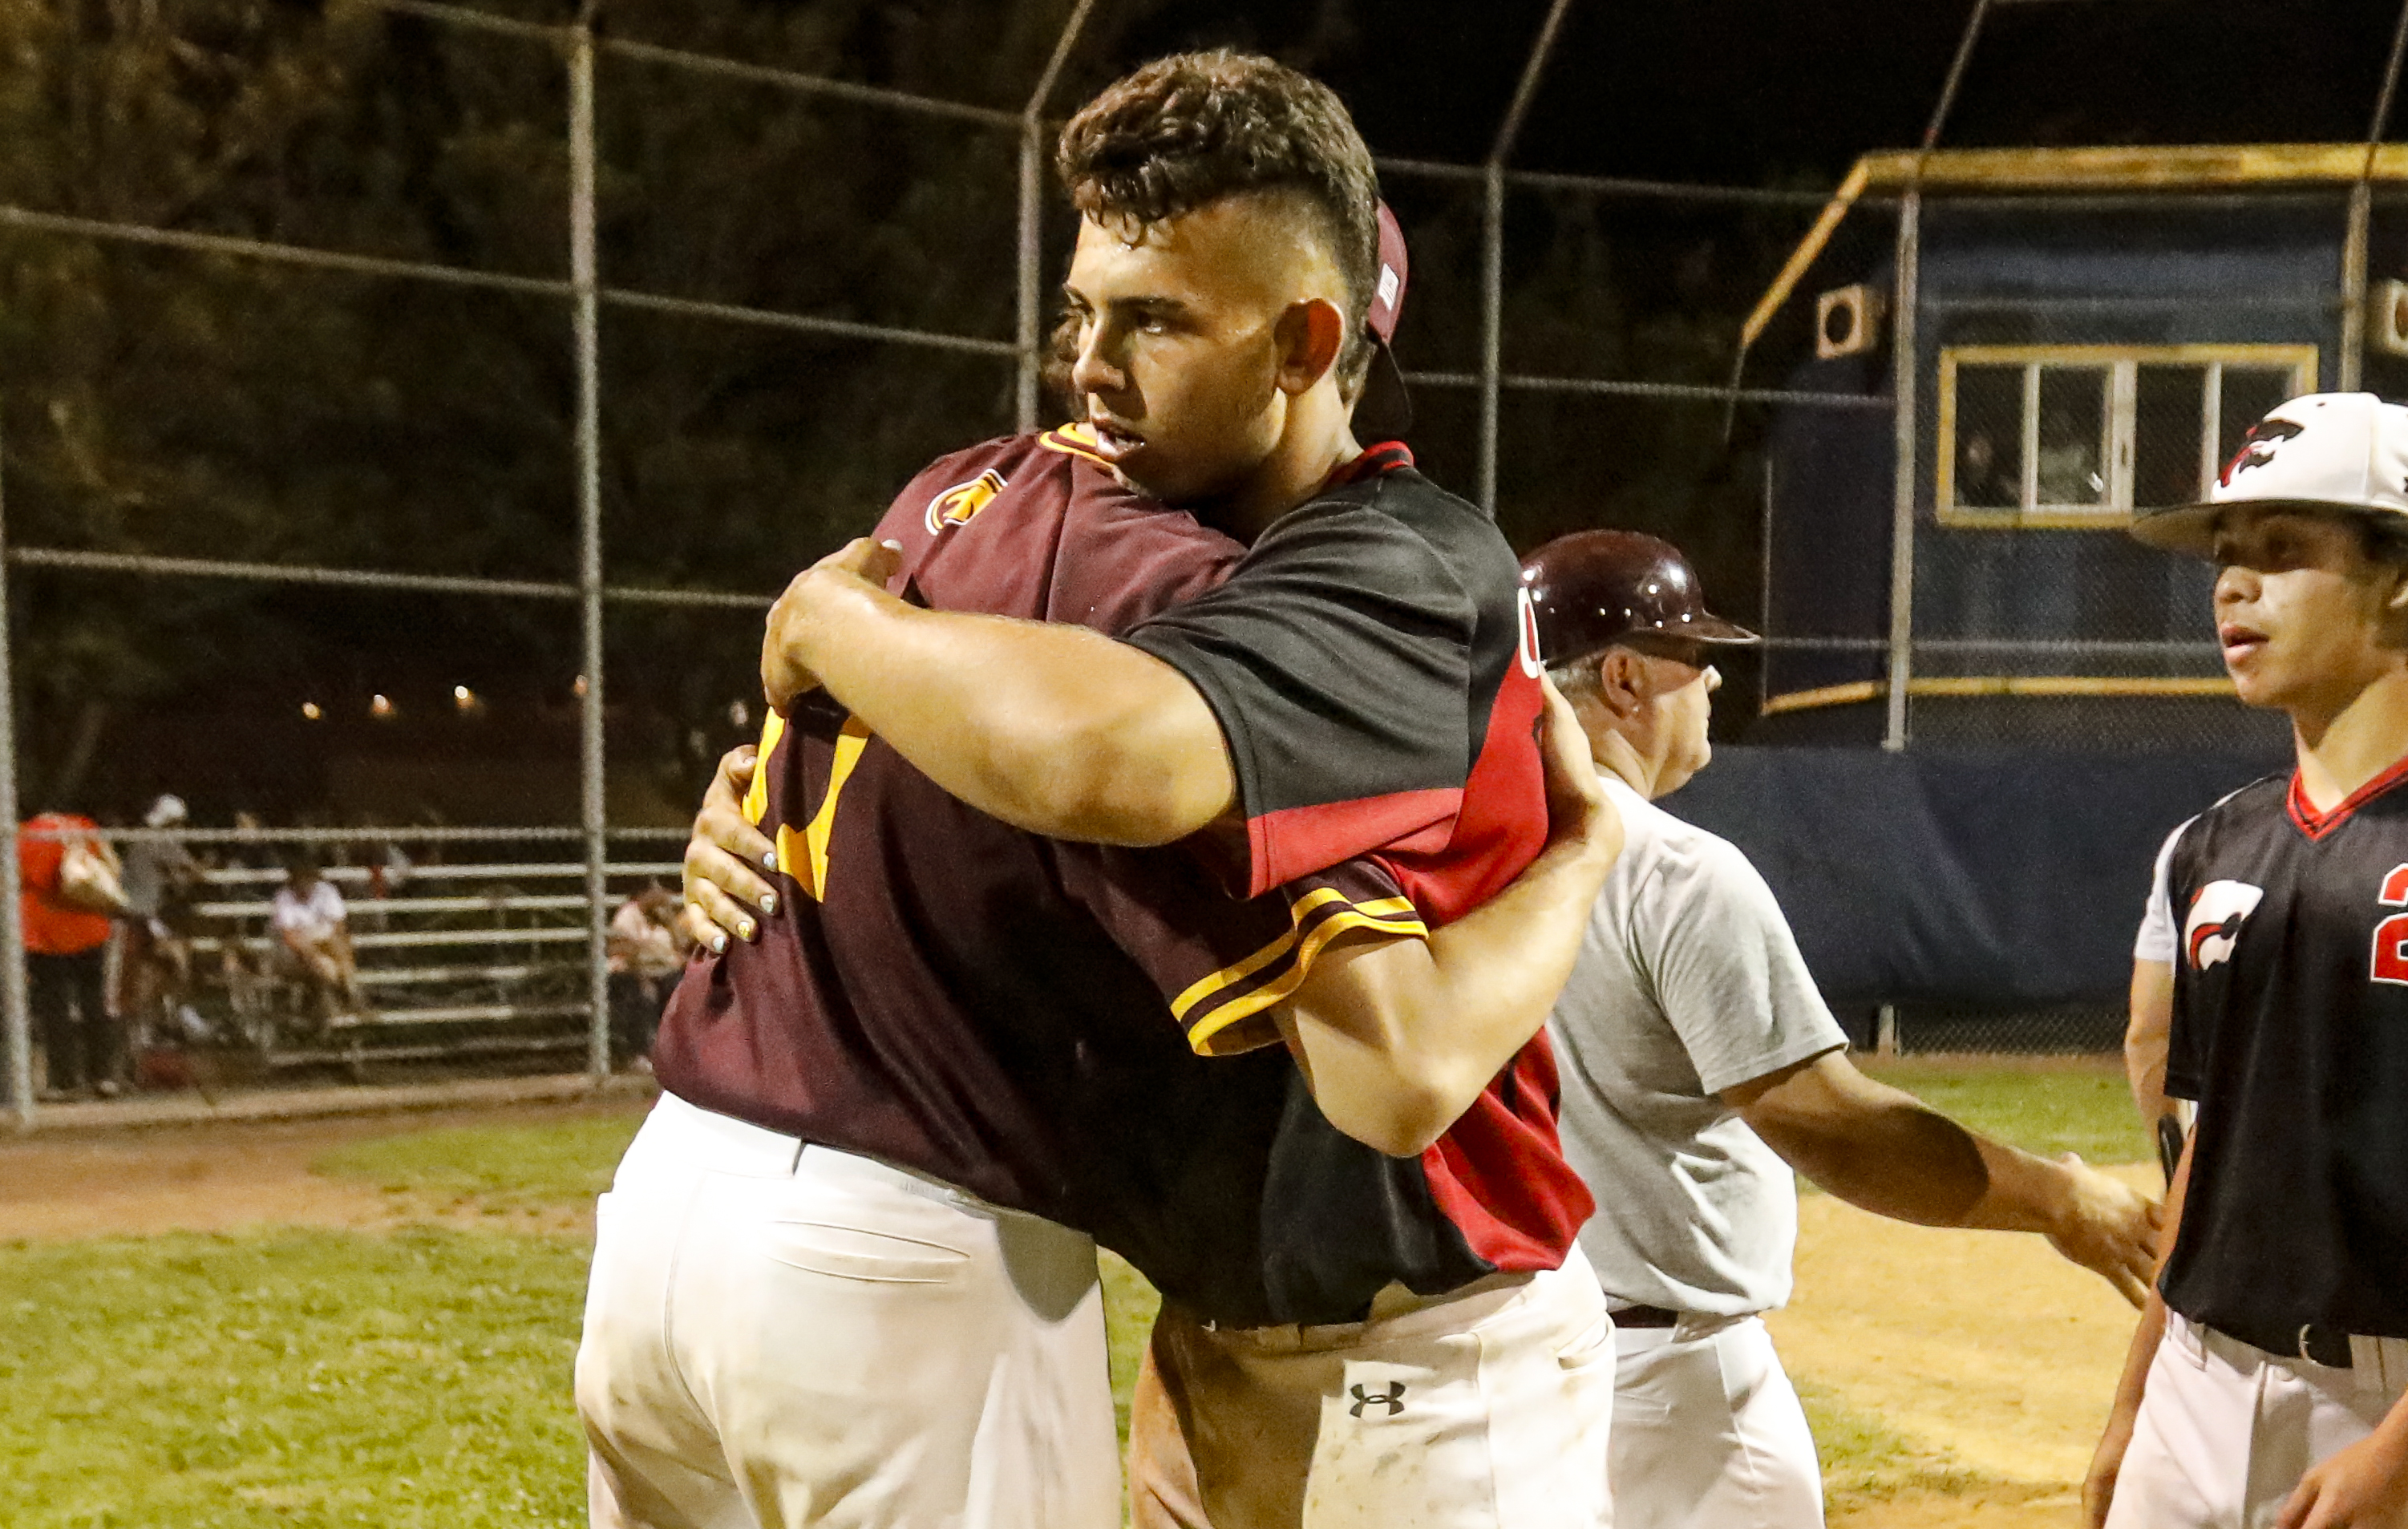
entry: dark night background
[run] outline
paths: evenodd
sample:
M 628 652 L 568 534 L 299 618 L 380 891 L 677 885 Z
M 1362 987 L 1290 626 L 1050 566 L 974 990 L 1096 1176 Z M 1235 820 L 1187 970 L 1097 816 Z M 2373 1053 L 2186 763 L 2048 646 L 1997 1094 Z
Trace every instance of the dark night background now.
M 574 575 L 573 366 L 564 304 L 0 228 L 0 413 L 11 544 L 552 579 Z M 0 0 L 0 204 L 555 279 L 566 274 L 565 81 L 549 46 L 359 7 L 230 0 Z M 558 821 L 573 810 L 575 612 L 567 604 L 370 595 L 22 568 L 11 588 L 26 801 L 127 812 L 150 790 L 183 790 L 206 822 L 249 806 L 276 817 Z M 604 57 L 599 72 L 603 279 L 643 292 L 1009 339 L 1012 330 L 1013 134 Z M 1010 363 L 605 307 L 605 494 L 609 582 L 772 593 L 791 571 L 861 530 L 928 456 L 1010 426 Z M 1861 152 L 1918 140 L 1971 7 L 1845 0 L 1575 4 L 1513 160 L 1522 169 L 1826 192 Z M 1943 141 L 1947 146 L 2355 140 L 2365 135 L 2396 5 L 2060 0 L 1996 7 Z M 1816 211 L 1526 187 L 1509 198 L 1505 366 L 1528 373 L 1721 384 L 1741 322 Z M 1335 84 L 1378 154 L 1472 164 L 1484 157 L 1546 7 L 1541 1 L 1322 0 L 1213 5 L 1104 0 L 1053 104 L 1059 113 L 1136 61 L 1220 42 L 1267 50 Z M 1519 547 L 1580 524 L 1638 525 L 1689 547 L 1719 605 L 1744 618 L 1757 599 L 1756 417 L 1710 404 L 1507 395 L 1499 515 Z M 602 9 L 611 36 L 1019 111 L 1070 7 L 1066 0 L 629 0 Z M 755 618 L 619 609 L 609 659 L 614 815 L 674 818 L 738 727 L 729 706 L 751 693 Z M 1477 185 L 1390 176 L 1417 264 L 1399 350 L 1413 367 L 1470 370 L 1479 349 Z M 1440 481 L 1470 492 L 1475 397 L 1425 388 L 1415 444 Z M 518 0 L 480 8 L 558 22 L 563 7 Z M 1781 381 L 1779 354 L 1751 364 L 1751 383 Z M 1055 203 L 1047 236 L 1058 258 L 1068 219 Z

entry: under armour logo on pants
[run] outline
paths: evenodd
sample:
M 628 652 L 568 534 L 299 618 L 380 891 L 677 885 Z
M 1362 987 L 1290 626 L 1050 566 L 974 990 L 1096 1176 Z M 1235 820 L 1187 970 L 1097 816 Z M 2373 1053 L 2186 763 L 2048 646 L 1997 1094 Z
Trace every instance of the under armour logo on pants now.
M 1349 1409 L 1351 1417 L 1361 1418 L 1367 1406 L 1383 1406 L 1390 1409 L 1387 1415 L 1392 1418 L 1403 1411 L 1402 1399 L 1406 1387 L 1402 1381 L 1391 1381 L 1384 1393 L 1368 1393 L 1364 1385 L 1356 1384 L 1351 1387 L 1351 1394 L 1354 1400 Z

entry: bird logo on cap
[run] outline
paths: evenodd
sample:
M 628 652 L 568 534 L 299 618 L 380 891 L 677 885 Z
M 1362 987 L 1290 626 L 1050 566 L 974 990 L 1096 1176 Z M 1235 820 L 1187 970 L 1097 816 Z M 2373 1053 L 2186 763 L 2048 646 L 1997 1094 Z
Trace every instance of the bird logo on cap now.
M 2269 417 L 2250 428 L 2242 449 L 2226 467 L 2219 479 L 2220 485 L 2229 488 L 2238 474 L 2271 463 L 2280 444 L 2304 434 L 2305 426 L 2293 421 L 2277 417 Z

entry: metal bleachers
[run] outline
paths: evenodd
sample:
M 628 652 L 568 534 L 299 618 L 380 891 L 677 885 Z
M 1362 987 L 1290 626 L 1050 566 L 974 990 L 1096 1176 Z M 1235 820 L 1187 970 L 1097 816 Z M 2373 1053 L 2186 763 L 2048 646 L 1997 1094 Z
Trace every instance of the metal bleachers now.
M 245 1047 L 269 1066 L 467 1057 L 499 1052 L 573 1051 L 589 1045 L 588 920 L 583 862 L 412 865 L 405 868 L 334 865 L 321 872 L 344 895 L 366 1010 L 323 1022 L 308 1013 L 297 985 L 273 974 L 268 922 L 283 869 L 236 865 L 208 869 L 202 899 L 194 906 L 195 1005 L 224 1043 Z M 674 889 L 681 867 L 675 861 L 611 863 L 606 869 L 611 907 L 653 879 Z

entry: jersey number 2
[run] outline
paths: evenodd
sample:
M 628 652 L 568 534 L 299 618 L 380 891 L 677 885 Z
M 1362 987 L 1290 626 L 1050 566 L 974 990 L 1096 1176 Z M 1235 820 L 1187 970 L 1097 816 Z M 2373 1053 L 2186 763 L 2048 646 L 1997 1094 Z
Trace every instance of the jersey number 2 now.
M 810 821 L 800 832 L 782 822 L 776 829 L 776 844 L 780 871 L 794 879 L 804 893 L 818 901 L 825 901 L 829 865 L 829 850 L 839 796 L 872 735 L 857 718 L 847 718 L 836 739 L 826 787 Z M 744 803 L 745 816 L 757 826 L 767 814 L 770 758 L 785 732 L 785 720 L 772 709 L 766 721 L 756 757 L 756 771 Z
M 2408 986 L 2408 914 L 2398 914 L 2383 919 L 2374 929 L 2371 963 L 2371 981 Z M 2384 907 L 2408 907 L 2408 863 L 2393 868 L 2382 881 L 2378 900 Z

